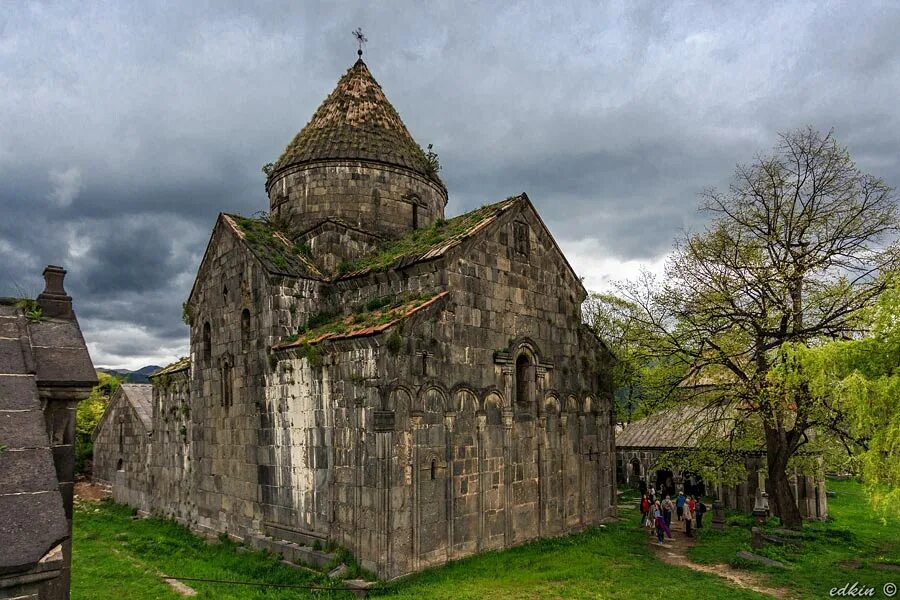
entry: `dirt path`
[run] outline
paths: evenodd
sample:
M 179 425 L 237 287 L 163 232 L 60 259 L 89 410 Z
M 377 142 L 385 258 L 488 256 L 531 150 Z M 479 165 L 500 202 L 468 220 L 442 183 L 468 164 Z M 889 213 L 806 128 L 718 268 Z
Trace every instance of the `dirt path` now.
M 696 542 L 695 538 L 689 538 L 683 532 L 681 523 L 673 522 L 672 529 L 673 540 L 666 538 L 663 546 L 658 545 L 654 530 L 653 535 L 648 535 L 648 543 L 658 558 L 669 564 L 686 567 L 696 571 L 712 574 L 724 578 L 738 587 L 779 598 L 790 598 L 791 594 L 788 590 L 781 588 L 774 588 L 764 585 L 757 574 L 735 569 L 727 564 L 706 565 L 691 562 L 687 555 L 689 548 Z

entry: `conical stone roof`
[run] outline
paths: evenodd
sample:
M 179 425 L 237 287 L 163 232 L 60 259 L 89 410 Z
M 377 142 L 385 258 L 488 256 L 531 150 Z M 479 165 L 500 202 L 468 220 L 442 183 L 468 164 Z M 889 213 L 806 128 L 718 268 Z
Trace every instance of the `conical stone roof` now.
M 404 167 L 440 183 L 436 173 L 431 169 L 425 154 L 412 137 L 397 112 L 387 99 L 382 89 L 372 76 L 365 63 L 360 59 L 342 76 L 334 90 L 317 109 L 309 123 L 298 133 L 275 164 L 276 170 L 303 163 L 332 159 L 354 159 L 369 160 Z

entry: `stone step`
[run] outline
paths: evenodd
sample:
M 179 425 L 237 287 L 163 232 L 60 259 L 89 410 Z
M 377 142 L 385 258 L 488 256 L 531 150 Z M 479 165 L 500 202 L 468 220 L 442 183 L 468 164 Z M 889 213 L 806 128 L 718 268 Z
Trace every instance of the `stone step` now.
M 250 546 L 258 550 L 264 550 L 276 555 L 281 555 L 285 561 L 306 565 L 320 569 L 327 567 L 334 563 L 336 556 L 332 553 L 315 550 L 311 547 L 302 545 L 295 542 L 281 540 L 263 536 L 248 536 L 244 541 Z
M 265 534 L 273 538 L 296 543 L 303 546 L 313 546 L 317 541 L 324 546 L 327 540 L 325 536 L 313 532 L 272 523 L 263 522 L 263 530 Z

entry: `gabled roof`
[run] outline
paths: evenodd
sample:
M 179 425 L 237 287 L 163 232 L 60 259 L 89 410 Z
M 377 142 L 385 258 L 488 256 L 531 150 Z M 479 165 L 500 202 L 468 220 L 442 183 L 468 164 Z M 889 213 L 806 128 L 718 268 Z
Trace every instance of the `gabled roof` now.
M 450 253 L 467 241 L 484 234 L 506 214 L 518 209 L 529 210 L 557 253 L 563 266 L 570 275 L 573 283 L 586 295 L 583 284 L 525 193 L 488 205 L 443 221 L 438 221 L 429 226 L 413 230 L 398 239 L 387 241 L 369 255 L 342 264 L 334 280 L 348 279 L 372 273 L 407 267 L 417 263 L 438 259 Z
M 316 279 L 323 279 L 323 275 L 302 247 L 294 243 L 282 232 L 265 220 L 248 218 L 238 215 L 222 214 L 222 220 L 241 240 L 268 272 L 275 274 Z
M 146 432 L 150 433 L 152 430 L 152 390 L 153 386 L 150 384 L 121 384 L 119 393 L 123 396 L 138 417 Z
M 709 436 L 725 439 L 727 433 L 731 431 L 740 415 L 734 408 L 726 405 L 714 405 L 686 403 L 664 409 L 645 418 L 628 424 L 616 436 L 616 447 L 660 449 L 696 448 L 704 438 L 713 439 Z
M 406 319 L 430 307 L 449 294 L 448 290 L 432 294 L 411 298 L 398 299 L 380 308 L 344 316 L 338 316 L 331 320 L 273 346 L 273 351 L 305 345 L 313 345 L 327 341 L 335 341 L 380 334 Z
M 323 101 L 309 122 L 293 139 L 275 164 L 276 171 L 299 164 L 322 160 L 349 159 L 371 160 L 407 168 L 442 185 L 434 169 L 430 168 L 425 154 L 412 137 L 395 109 L 387 99 L 381 87 L 375 80 L 364 62 L 360 59 L 343 75 L 330 95 Z
M 397 239 L 387 242 L 374 252 L 366 256 L 346 263 L 336 279 L 344 279 L 381 271 L 404 267 L 419 262 L 440 258 L 452 249 L 483 231 L 498 219 L 500 215 L 510 210 L 525 198 L 524 194 L 485 206 L 442 222 L 438 221 L 432 225 L 414 230 Z
M 191 364 L 189 357 L 183 357 L 172 363 L 161 368 L 149 375 L 150 378 L 154 378 L 163 375 L 183 371 L 189 369 Z
M 0 550 L 0 574 L 23 571 L 33 567 L 68 536 L 68 527 L 37 385 L 44 371 L 49 375 L 49 384 L 87 377 L 83 384 L 90 385 L 94 378 L 92 367 L 88 375 L 81 374 L 82 359 L 75 355 L 76 344 L 81 338 L 76 321 L 50 318 L 28 320 L 26 310 L 13 299 L 0 299 L 0 447 Z M 54 360 L 60 349 L 69 346 L 72 352 L 62 354 L 68 365 L 41 365 L 48 360 Z M 90 368 L 90 361 L 82 339 L 79 350 Z

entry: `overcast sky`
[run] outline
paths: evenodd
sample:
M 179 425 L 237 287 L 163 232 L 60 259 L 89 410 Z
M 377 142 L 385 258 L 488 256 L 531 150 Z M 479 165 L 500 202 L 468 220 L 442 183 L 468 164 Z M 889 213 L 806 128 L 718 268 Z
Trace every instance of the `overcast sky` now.
M 35 295 L 42 289 L 41 270 L 49 262 L 69 269 L 66 282 L 96 365 L 133 368 L 165 363 L 187 353 L 187 332 L 180 313 L 218 212 L 252 213 L 267 209 L 261 165 L 275 159 L 357 57 L 351 31 L 360 25 L 369 39 L 364 59 L 418 142 L 438 150 L 449 194 L 448 217 L 525 190 L 590 290 L 632 274 L 643 264 L 658 269 L 678 232 L 702 226 L 697 194 L 705 187 L 727 185 L 735 166 L 773 148 L 777 132 L 808 125 L 834 132 L 863 169 L 900 186 L 900 2 L 794 3 L 592 3 L 332 2 L 191 2 L 3 3 L 0 18 L 0 295 Z

